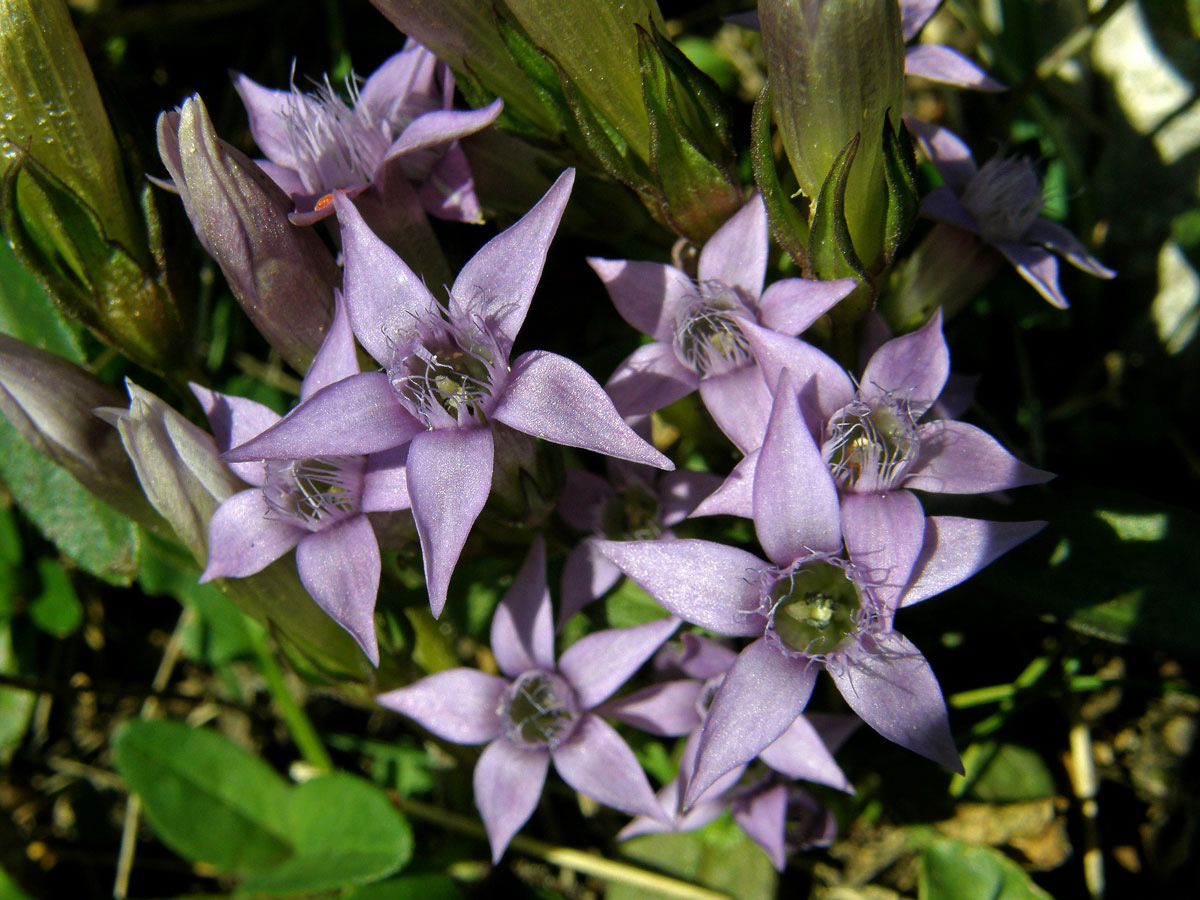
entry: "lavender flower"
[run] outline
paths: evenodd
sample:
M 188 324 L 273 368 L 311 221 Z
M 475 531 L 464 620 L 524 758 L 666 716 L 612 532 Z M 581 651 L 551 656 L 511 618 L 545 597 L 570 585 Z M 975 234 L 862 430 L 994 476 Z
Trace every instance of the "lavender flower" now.
M 928 43 L 912 43 L 927 22 L 941 4 L 943 0 L 900 0 L 903 34 L 906 45 L 904 65 L 906 75 L 916 75 L 935 81 L 959 87 L 991 92 L 1005 90 L 1005 86 L 987 74 L 976 64 L 952 48 L 943 45 Z
M 366 513 L 409 508 L 402 453 L 387 451 L 370 455 L 308 455 L 298 458 L 229 463 L 231 470 L 252 487 L 231 496 L 215 511 L 209 524 L 209 558 L 201 582 L 220 577 L 243 577 L 260 571 L 294 547 L 298 572 L 305 589 L 325 612 L 354 637 L 365 654 L 378 666 L 379 658 L 373 616 L 381 569 L 378 543 Z M 256 436 L 281 420 L 272 410 L 251 400 L 221 394 L 193 385 L 222 449 Z M 359 372 L 354 343 L 344 305 L 337 294 L 334 321 L 301 386 L 302 403 L 322 387 Z
M 1038 216 L 1043 207 L 1041 183 L 1028 157 L 1007 158 L 999 154 L 979 168 L 965 143 L 948 129 L 913 120 L 907 122 L 947 183 L 925 195 L 920 209 L 925 216 L 971 232 L 999 251 L 1046 300 L 1060 309 L 1069 306 L 1059 287 L 1058 263 L 1051 250 L 1059 254 L 1078 269 L 1100 278 L 1114 278 L 1116 273 L 1091 256 L 1081 242 L 1062 226 Z
M 664 817 L 637 759 L 622 738 L 593 711 L 627 680 L 678 627 L 678 619 L 663 619 L 640 626 L 592 633 L 569 647 L 555 664 L 551 605 L 545 579 L 545 549 L 539 536 L 498 609 L 492 624 L 491 647 L 504 678 L 461 667 L 437 673 L 408 686 L 379 696 L 378 702 L 411 718 L 440 737 L 459 744 L 487 744 L 474 771 L 474 793 L 496 861 L 536 807 L 550 761 L 571 787 L 603 804 L 632 814 Z
M 466 158 L 456 140 L 488 126 L 499 114 L 503 103 L 499 99 L 481 110 L 452 111 L 453 81 L 448 69 L 429 50 L 410 39 L 402 51 L 392 56 L 360 85 L 352 76 L 346 80 L 349 103 L 337 93 L 327 78 L 310 93 L 301 92 L 294 83 L 288 91 L 266 89 L 240 73 L 234 75 L 234 84 L 248 111 L 251 134 L 268 159 L 259 164 L 297 205 L 291 217 L 296 224 L 309 224 L 333 213 L 333 192 L 340 191 L 352 196 L 398 175 L 419 186 L 419 197 L 427 212 L 442 218 L 474 222 L 483 221 Z
M 335 195 L 344 248 L 346 305 L 355 336 L 385 370 L 354 375 L 313 394 L 275 427 L 224 456 L 231 461 L 364 455 L 411 443 L 407 457 L 407 484 L 422 550 L 432 612 L 441 615 L 449 580 L 471 526 L 484 506 L 492 483 L 494 446 L 492 429 L 497 423 L 536 437 L 668 469 L 673 463 L 636 435 L 622 419 L 601 387 L 579 366 L 561 356 L 540 351 L 525 353 L 509 365 L 509 355 L 539 279 L 545 256 L 570 193 L 574 172 L 568 169 L 526 216 L 486 244 L 465 266 L 451 288 L 448 308 L 443 308 L 411 269 L 370 231 L 349 199 Z
M 758 194 L 713 235 L 699 254 L 697 282 L 675 267 L 655 263 L 593 258 L 588 261 L 604 282 L 620 314 L 633 326 L 653 338 L 620 364 L 606 386 L 622 415 L 636 415 L 660 409 L 697 389 L 720 428 L 745 452 L 759 445 L 770 406 L 770 388 L 757 367 L 754 348 L 758 334 L 772 330 L 796 336 L 856 286 L 854 278 L 825 282 L 798 278 L 779 281 L 763 290 L 768 254 L 767 212 Z M 772 342 L 778 352 L 789 352 L 798 366 L 810 347 L 792 339 Z
M 819 664 L 824 666 L 853 710 L 884 737 L 957 770 L 962 768 L 951 738 L 941 690 L 924 656 L 892 626 L 896 610 L 961 581 L 1039 528 L 1041 523 L 1000 524 L 948 518 L 927 520 L 914 496 L 902 491 L 879 495 L 839 494 L 828 465 L 801 414 L 797 383 L 786 370 L 777 386 L 769 424 L 754 474 L 752 501 L 755 529 L 770 562 L 739 549 L 704 541 L 601 543 L 599 548 L 673 614 L 716 633 L 758 638 L 740 653 L 716 695 L 703 731 L 695 772 L 683 797 L 685 811 L 721 776 L 755 757 L 787 730 L 808 703 Z

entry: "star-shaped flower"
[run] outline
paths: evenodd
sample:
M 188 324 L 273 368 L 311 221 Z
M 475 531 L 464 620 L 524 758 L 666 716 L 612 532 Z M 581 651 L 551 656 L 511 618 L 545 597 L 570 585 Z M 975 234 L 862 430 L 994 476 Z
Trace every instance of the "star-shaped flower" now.
M 627 743 L 594 710 L 625 682 L 679 626 L 677 618 L 662 619 L 635 627 L 595 632 L 574 643 L 555 663 L 552 611 L 545 579 L 545 549 L 539 536 L 492 620 L 491 647 L 504 678 L 461 667 L 441 672 L 376 698 L 382 704 L 411 718 L 441 738 L 460 744 L 487 744 L 474 770 L 474 793 L 496 861 L 536 807 L 550 762 L 571 787 L 603 804 L 638 816 L 665 817 L 643 772 Z
M 337 93 L 327 78 L 310 93 L 301 92 L 294 84 L 287 91 L 267 89 L 242 74 L 234 75 L 234 84 L 247 109 L 251 133 L 267 159 L 259 164 L 297 204 L 291 220 L 297 224 L 309 224 L 333 213 L 333 193 L 338 190 L 351 196 L 398 176 L 416 185 L 425 211 L 442 218 L 466 221 L 482 221 L 467 160 L 456 139 L 486 128 L 499 114 L 503 103 L 499 99 L 481 110 L 452 110 L 453 77 L 427 48 L 411 40 L 360 85 L 351 77 L 346 82 L 349 102 Z
M 919 33 L 944 0 L 900 0 L 903 34 L 907 46 L 905 52 L 905 74 L 920 76 L 934 81 L 959 87 L 991 92 L 1005 90 L 1005 86 L 982 70 L 979 66 L 952 48 L 944 45 L 928 43 L 912 43 Z
M 568 169 L 525 217 L 487 243 L 464 267 L 450 289 L 449 305 L 443 308 L 413 271 L 369 229 L 348 198 L 335 194 L 343 244 L 345 297 L 350 323 L 359 342 L 384 370 L 349 377 L 312 395 L 272 429 L 224 456 L 231 461 L 374 453 L 411 442 L 407 455 L 407 484 L 422 550 L 432 612 L 441 615 L 452 570 L 491 489 L 494 451 L 492 428 L 496 423 L 539 438 L 667 469 L 674 464 L 638 436 L 622 419 L 601 386 L 578 365 L 564 357 L 542 351 L 525 352 L 509 365 L 509 356 L 540 277 L 545 257 L 570 193 L 574 172 Z
M 300 581 L 319 606 L 352 635 L 375 665 L 379 660 L 373 616 L 381 570 L 378 542 L 366 513 L 409 508 L 403 454 L 386 451 L 363 455 L 305 455 L 295 458 L 233 462 L 229 468 L 252 488 L 236 493 L 217 508 L 209 524 L 209 557 L 201 582 L 220 577 L 242 577 L 254 574 L 295 547 Z M 192 385 L 222 450 L 255 437 L 281 421 L 279 415 L 259 403 Z M 343 302 L 337 294 L 334 321 L 301 387 L 301 403 L 322 388 L 359 372 L 353 338 Z

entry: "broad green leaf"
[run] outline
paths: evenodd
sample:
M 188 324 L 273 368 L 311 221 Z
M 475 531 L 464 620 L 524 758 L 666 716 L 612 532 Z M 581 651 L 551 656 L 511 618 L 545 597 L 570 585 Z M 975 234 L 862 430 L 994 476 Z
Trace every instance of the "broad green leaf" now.
M 772 900 L 776 895 L 777 875 L 767 855 L 728 818 L 724 817 L 700 830 L 686 833 L 653 834 L 634 838 L 621 844 L 622 855 L 640 864 L 742 900 Z M 657 900 L 657 893 L 613 882 L 607 885 L 606 900 Z
M 137 529 L 129 520 L 114 511 L 87 491 L 68 473 L 35 451 L 6 419 L 0 416 L 0 475 L 30 520 L 68 557 L 86 571 L 113 584 L 126 585 L 131 582 L 138 565 L 139 541 Z
M 1035 900 L 1051 900 L 1050 895 L 1033 883 L 1028 874 L 1015 863 L 996 850 L 948 839 L 935 838 L 926 846 L 922 855 L 919 877 L 919 900 Z
M 122 725 L 111 742 L 115 766 L 134 792 L 140 795 L 147 818 L 157 834 L 173 850 L 191 861 L 209 863 L 221 871 L 244 875 L 272 868 L 292 855 L 294 849 L 285 832 L 290 798 L 288 784 L 264 762 L 211 730 L 191 728 L 179 722 L 135 720 Z
M 376 880 L 399 870 L 411 857 L 413 840 L 408 822 L 392 805 L 383 791 L 365 780 L 343 773 L 335 773 L 306 782 L 292 789 L 283 826 L 295 849 L 295 855 L 269 870 L 258 873 L 246 880 L 239 889 L 239 895 L 313 893 Z
M 6 765 L 10 756 L 22 740 L 29 723 L 36 700 L 36 694 L 14 688 L 0 686 L 0 765 Z M 19 673 L 18 660 L 14 652 L 10 621 L 0 616 L 0 674 L 15 675 Z M 0 900 L 4 900 L 3 872 L 0 870 Z M 7 574 L 0 570 L 0 579 Z
M 6 241 L 0 240 L 0 331 L 77 363 L 85 363 L 77 325 L 65 319 L 59 310 L 33 278 L 20 263 Z
M 465 896 L 454 880 L 447 875 L 431 873 L 399 876 L 355 889 L 345 900 L 464 900 Z
M 42 556 L 37 561 L 37 568 L 42 586 L 41 593 L 30 603 L 29 612 L 34 624 L 42 630 L 60 639 L 74 632 L 83 620 L 83 608 L 69 576 L 58 560 Z
M 963 754 L 966 776 L 955 776 L 950 789 L 955 796 L 964 795 L 976 800 L 994 803 L 1010 803 L 1052 797 L 1058 793 L 1052 774 L 1041 756 L 1031 749 L 1013 744 L 988 741 L 971 745 Z M 960 783 L 963 789 L 956 789 Z

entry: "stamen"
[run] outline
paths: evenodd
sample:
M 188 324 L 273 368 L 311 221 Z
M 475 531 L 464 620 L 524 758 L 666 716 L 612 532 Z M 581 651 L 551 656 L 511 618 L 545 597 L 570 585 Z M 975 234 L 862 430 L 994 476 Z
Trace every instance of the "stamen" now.
M 782 573 L 775 579 L 763 600 L 763 605 L 768 608 L 769 632 L 773 634 L 787 652 L 799 653 L 811 657 L 819 657 L 838 649 L 860 630 L 864 614 L 862 597 L 855 581 L 850 578 L 849 570 L 836 559 L 808 561 Z
M 691 303 L 678 320 L 673 339 L 673 347 L 679 360 L 700 377 L 723 374 L 748 365 L 754 358 L 748 341 L 740 325 L 742 304 L 712 294 L 717 292 L 703 288 L 701 295 Z
M 262 491 L 268 508 L 267 517 L 291 523 L 315 532 L 359 513 L 361 497 L 361 468 L 358 460 L 333 457 L 314 457 L 300 460 L 267 460 L 267 475 Z
M 972 214 L 986 238 L 993 241 L 1013 242 L 1021 239 L 1038 216 L 1044 205 L 1041 183 L 1028 157 L 1007 158 L 995 156 L 981 167 L 968 183 L 960 200 Z
M 506 737 L 518 746 L 529 749 L 553 748 L 565 741 L 573 732 L 579 713 L 574 691 L 566 681 L 554 673 L 542 670 L 530 670 L 520 675 L 501 696 L 497 709 Z
M 907 403 L 889 398 L 890 402 L 873 405 L 861 400 L 854 401 L 833 416 L 826 429 L 828 436 L 822 448 L 822 453 L 840 489 L 861 492 L 892 490 L 907 473 L 915 459 L 918 442 L 915 425 Z

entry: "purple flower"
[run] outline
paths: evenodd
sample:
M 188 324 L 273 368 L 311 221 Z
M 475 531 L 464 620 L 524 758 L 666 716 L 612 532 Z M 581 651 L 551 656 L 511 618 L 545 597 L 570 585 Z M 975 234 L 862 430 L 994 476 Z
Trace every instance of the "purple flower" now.
M 474 771 L 474 793 L 496 861 L 536 807 L 550 761 L 569 786 L 601 803 L 635 815 L 664 816 L 645 775 L 626 742 L 593 711 L 628 679 L 678 627 L 678 619 L 667 618 L 636 627 L 595 632 L 574 643 L 555 664 L 551 604 L 545 580 L 545 547 L 540 536 L 498 609 L 492 624 L 491 647 L 504 678 L 461 667 L 441 672 L 376 698 L 382 704 L 411 718 L 441 738 L 460 744 L 487 744 Z
M 1042 185 L 1028 157 L 1005 157 L 999 154 L 978 168 L 969 149 L 957 135 L 945 128 L 909 119 L 908 124 L 946 182 L 923 197 L 921 211 L 925 216 L 971 232 L 999 251 L 1046 300 L 1060 309 L 1069 306 L 1059 287 L 1058 263 L 1051 249 L 1079 269 L 1100 278 L 1111 279 L 1117 274 L 1089 254 L 1081 242 L 1064 227 L 1038 216 L 1043 207 Z
M 754 758 L 785 732 L 807 705 L 819 666 L 824 665 L 852 710 L 884 737 L 957 770 L 962 768 L 951 737 L 941 689 L 921 652 L 892 627 L 896 610 L 956 584 L 1041 527 L 1041 523 L 991 523 L 947 517 L 926 519 L 918 501 L 908 491 L 840 496 L 829 467 L 802 416 L 795 380 L 785 371 L 776 390 L 770 421 L 753 477 L 752 506 L 756 532 L 770 562 L 739 549 L 705 541 L 601 543 L 599 549 L 673 614 L 720 634 L 757 638 L 739 654 L 715 697 L 702 734 L 695 774 L 683 796 L 685 811 L 722 775 Z
M 770 404 L 770 388 L 756 365 L 755 344 L 760 333 L 776 331 L 788 336 L 799 334 L 857 285 L 853 278 L 827 282 L 796 278 L 779 281 L 763 290 L 769 248 L 766 210 L 758 194 L 714 234 L 700 252 L 696 282 L 676 267 L 656 263 L 593 258 L 588 261 L 604 282 L 619 313 L 633 326 L 653 338 L 620 364 L 606 386 L 623 416 L 656 411 L 697 389 L 720 428 L 745 452 L 759 445 Z M 809 347 L 790 338 L 773 342 L 780 353 L 788 345 L 801 359 Z
M 466 158 L 456 140 L 488 126 L 499 114 L 503 103 L 499 99 L 481 110 L 452 111 L 453 81 L 448 69 L 429 50 L 410 39 L 402 51 L 391 57 L 360 85 L 352 76 L 345 81 L 349 102 L 341 97 L 326 78 L 312 93 L 301 92 L 294 84 L 286 91 L 266 89 L 240 73 L 234 75 L 234 84 L 247 109 L 252 136 L 268 159 L 259 164 L 297 205 L 291 217 L 296 224 L 309 224 L 333 213 L 333 192 L 340 191 L 352 196 L 398 175 L 418 186 L 420 199 L 427 212 L 442 218 L 474 222 L 483 221 Z
M 451 288 L 448 307 L 441 307 L 412 269 L 370 231 L 349 199 L 336 195 L 345 263 L 345 301 L 355 337 L 385 370 L 355 375 L 315 393 L 272 429 L 224 456 L 230 461 L 373 453 L 411 442 L 407 457 L 407 484 L 422 550 L 432 612 L 440 616 L 452 572 L 471 527 L 488 497 L 492 481 L 494 447 L 492 428 L 501 426 L 544 439 L 668 469 L 673 463 L 631 431 L 600 386 L 577 363 L 544 351 L 526 352 L 509 365 L 509 355 L 539 279 L 545 256 L 570 193 L 574 172 L 568 169 L 523 219 L 488 242 L 464 267 Z
M 942 0 L 900 0 L 904 41 L 909 45 L 905 51 L 905 74 L 919 76 L 935 81 L 955 86 L 983 91 L 1005 91 L 1005 86 L 990 76 L 977 65 L 954 49 L 943 45 L 927 43 L 911 43 L 941 4 Z
M 220 577 L 244 577 L 258 572 L 295 547 L 298 573 L 305 588 L 322 609 L 353 636 L 374 665 L 379 662 L 373 616 L 381 570 L 378 543 L 366 513 L 409 508 L 403 453 L 387 451 L 368 455 L 307 454 L 294 458 L 233 462 L 228 466 L 252 488 L 234 494 L 216 509 L 209 524 L 209 558 L 201 582 Z M 225 395 L 192 384 L 222 449 L 247 441 L 278 423 L 281 418 L 267 407 L 247 399 Z M 353 338 L 341 296 L 337 294 L 334 321 L 302 384 L 302 402 L 324 387 L 359 372 Z

